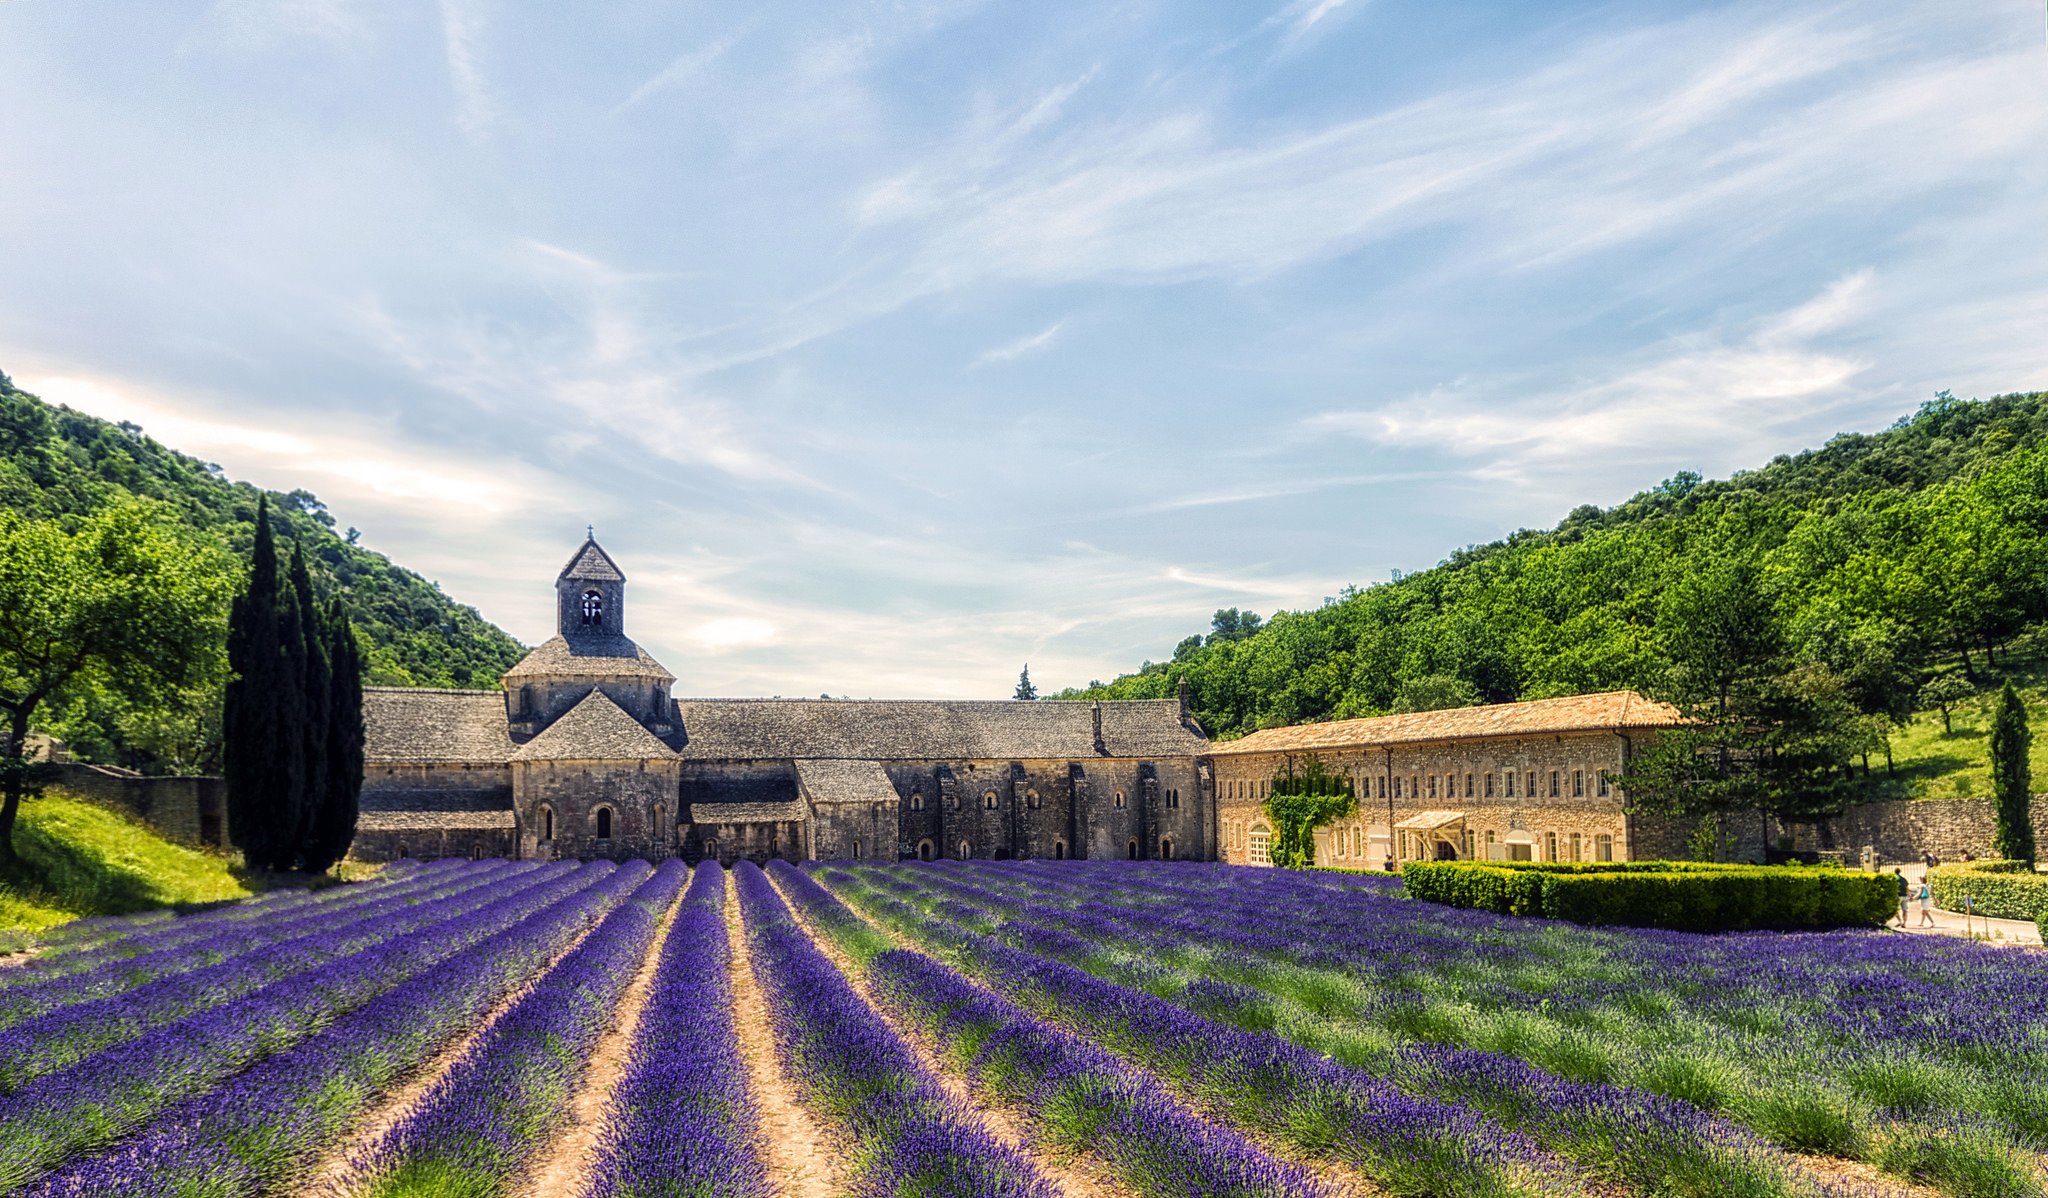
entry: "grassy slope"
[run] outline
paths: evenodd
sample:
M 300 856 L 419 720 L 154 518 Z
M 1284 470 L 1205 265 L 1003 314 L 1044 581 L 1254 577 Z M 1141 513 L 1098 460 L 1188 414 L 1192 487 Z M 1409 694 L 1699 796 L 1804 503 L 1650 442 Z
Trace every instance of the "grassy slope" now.
M 1998 682 L 2009 675 L 2022 693 L 2034 733 L 2030 756 L 2034 792 L 2048 794 L 2048 644 L 2038 635 L 2001 658 L 1998 678 L 1985 674 L 1982 692 L 1951 707 L 1951 731 L 1945 730 L 1938 708 L 1918 712 L 1908 726 L 1892 732 L 1895 765 L 1908 782 L 1915 798 L 1990 797 L 1989 734 L 1999 695 Z
M 156 907 L 206 903 L 245 897 L 262 883 L 244 877 L 225 855 L 187 848 L 166 840 L 136 818 L 56 793 L 23 802 L 16 837 L 17 847 L 28 867 L 30 882 L 0 883 L 0 952 L 17 947 L 27 934 L 82 916 L 125 913 Z

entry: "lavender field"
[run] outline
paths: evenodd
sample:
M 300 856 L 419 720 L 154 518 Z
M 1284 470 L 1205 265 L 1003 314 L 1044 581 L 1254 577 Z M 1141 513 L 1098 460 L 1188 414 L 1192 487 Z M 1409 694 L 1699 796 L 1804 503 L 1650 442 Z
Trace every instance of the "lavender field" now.
M 401 866 L 358 886 L 274 895 L 196 914 L 78 922 L 0 973 L 0 1195 L 626 1196 L 997 1195 L 1624 1195 L 2041 1194 L 2048 1141 L 2048 954 L 1873 932 L 1704 936 L 1581 928 L 1413 903 L 1389 879 L 1183 864 L 1049 862 L 739 867 L 462 861 Z

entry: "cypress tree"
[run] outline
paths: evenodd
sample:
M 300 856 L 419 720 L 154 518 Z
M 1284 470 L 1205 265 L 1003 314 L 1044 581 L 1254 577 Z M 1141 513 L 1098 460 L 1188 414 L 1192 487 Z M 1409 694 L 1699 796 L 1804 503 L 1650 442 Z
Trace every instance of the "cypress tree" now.
M 260 497 L 247 586 L 232 604 L 227 649 L 233 677 L 225 688 L 223 712 L 223 770 L 230 837 L 251 867 L 271 869 L 290 868 L 294 861 L 302 792 L 302 736 L 298 714 L 302 705 L 285 632 L 295 626 L 286 619 L 288 588 L 282 587 L 266 497 Z
M 325 770 L 326 786 L 318 807 L 319 815 L 305 849 L 305 865 L 308 870 L 325 870 L 346 853 L 355 832 L 362 775 L 365 739 L 362 718 L 362 661 L 359 647 L 341 600 L 337 597 L 329 607 L 325 622 L 328 644 L 329 701 L 327 705 Z
M 2034 862 L 2036 850 L 2031 817 L 2030 731 L 2026 709 L 2016 689 L 2008 679 L 2002 690 L 1990 737 L 1991 766 L 1997 821 L 1993 850 L 2002 858 Z
M 300 698 L 299 710 L 302 768 L 298 826 L 292 843 L 301 868 L 322 872 L 331 861 L 313 864 L 310 858 L 318 855 L 314 848 L 324 821 L 322 812 L 328 789 L 329 706 L 331 701 L 328 636 L 321 608 L 315 600 L 302 545 L 295 540 L 289 575 L 296 628 L 291 640 L 297 657 Z

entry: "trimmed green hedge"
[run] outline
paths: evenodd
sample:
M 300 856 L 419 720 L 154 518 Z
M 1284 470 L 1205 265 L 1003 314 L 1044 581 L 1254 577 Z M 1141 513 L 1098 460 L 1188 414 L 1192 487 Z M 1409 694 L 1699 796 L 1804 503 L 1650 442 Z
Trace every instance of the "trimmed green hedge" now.
M 1998 918 L 2037 920 L 2048 916 L 2048 875 L 2035 873 L 2023 863 L 1998 860 L 1937 866 L 1929 874 L 1935 905 L 1945 910 L 1962 911 L 1965 898 L 1974 900 L 1975 913 Z
M 1701 932 L 1752 929 L 1790 930 L 1883 925 L 1897 910 L 1896 880 L 1889 874 L 1869 874 L 1828 867 L 1747 866 L 1681 862 L 1593 863 L 1412 862 L 1404 868 L 1404 891 L 1413 898 L 1506 914 L 1560 919 L 1583 924 L 1635 926 Z

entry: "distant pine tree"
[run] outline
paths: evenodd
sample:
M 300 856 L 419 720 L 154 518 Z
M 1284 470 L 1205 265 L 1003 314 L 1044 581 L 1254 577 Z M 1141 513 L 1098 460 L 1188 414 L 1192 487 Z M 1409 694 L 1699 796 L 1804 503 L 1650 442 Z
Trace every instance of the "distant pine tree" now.
M 1017 700 L 1035 700 L 1039 697 L 1037 689 L 1030 679 L 1029 670 L 1027 662 L 1022 671 L 1013 696 Z
M 302 700 L 298 666 L 285 633 L 297 631 L 294 612 L 288 620 L 286 606 L 297 606 L 280 576 L 267 498 L 260 500 L 246 588 L 232 603 L 227 647 L 232 677 L 224 691 L 222 731 L 229 834 L 252 867 L 289 870 L 296 862 L 296 840 L 302 816 L 303 778 Z
M 362 716 L 362 656 L 344 605 L 338 597 L 329 606 L 325 621 L 329 686 L 326 713 L 325 785 L 302 855 L 307 870 L 324 871 L 345 854 L 355 834 L 363 769 L 365 737 Z
M 2008 679 L 2002 690 L 1989 741 L 1994 796 L 1997 808 L 1994 850 L 2002 858 L 2031 862 L 2035 861 L 2036 849 L 2031 817 L 2030 731 L 2026 709 L 2016 689 Z

